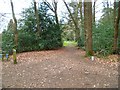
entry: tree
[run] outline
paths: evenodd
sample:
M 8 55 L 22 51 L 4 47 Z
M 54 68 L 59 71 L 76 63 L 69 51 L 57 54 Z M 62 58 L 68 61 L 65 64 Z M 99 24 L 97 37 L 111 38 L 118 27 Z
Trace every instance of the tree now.
M 13 31 L 13 20 L 11 18 L 8 24 L 7 30 L 9 30 Z
M 15 49 L 16 47 L 17 49 L 18 41 L 18 37 L 17 24 L 17 20 L 15 16 L 13 3 L 12 0 L 10 0 L 11 4 L 12 11 L 13 23 L 14 36 Z
M 55 0 L 53 0 L 52 5 L 48 2 L 45 0 L 44 2 L 55 15 L 56 24 L 59 26 L 58 14 L 57 13 L 57 4 L 59 3 Z
M 78 5 L 79 6 L 76 2 L 75 4 L 76 4 L 74 8 L 75 13 L 74 17 L 70 9 L 65 1 L 66 0 L 63 0 L 64 3 L 70 15 L 75 27 L 75 33 L 76 41 L 79 41 L 80 39 L 80 30 L 78 22 L 79 18 L 78 20 L 78 7 L 79 9 Z
M 80 12 L 79 10 L 80 14 L 81 24 L 82 24 L 83 17 L 82 8 L 83 4 L 82 6 L 82 2 L 79 1 L 78 6 L 80 8 Z
M 39 36 L 40 32 L 40 22 L 38 10 L 36 5 L 36 1 L 34 0 L 33 0 L 34 2 L 34 8 L 35 14 L 37 25 L 37 30 L 36 30 Z
M 15 38 L 15 37 L 14 33 L 15 35 L 14 30 L 13 24 L 14 26 L 14 24 L 12 19 L 11 18 L 7 26 L 7 27 L 6 31 L 4 28 L 4 31 L 2 33 L 2 50 L 6 52 L 7 53 L 12 54 L 12 49 L 15 48 L 15 40 L 14 42 Z
M 84 23 L 85 37 L 86 40 L 85 43 L 86 55 L 93 55 L 92 46 L 92 2 L 88 2 L 84 1 Z
M 113 8 L 110 8 L 110 1 L 108 0 L 105 1 L 107 2 L 103 2 L 103 7 L 104 7 L 103 11 L 104 11 L 106 16 L 108 16 L 105 18 L 109 20 L 110 18 L 111 20 L 110 15 L 112 10 L 111 9 Z
M 95 26 L 95 7 L 97 0 L 94 0 L 93 9 L 93 23 Z
M 40 31 L 40 36 L 38 35 L 36 35 L 36 29 L 37 23 L 35 17 L 34 10 L 34 6 L 33 6 L 34 4 L 31 5 L 31 7 L 27 8 L 26 9 L 22 11 L 21 16 L 22 16 L 21 19 L 18 20 L 18 41 L 17 52 L 34 51 L 41 50 L 45 50 L 56 49 L 62 47 L 63 44 L 61 38 L 61 33 L 62 33 L 61 29 L 58 29 L 58 27 L 55 21 L 55 16 L 54 16 L 49 13 L 48 12 L 49 8 L 43 3 L 45 2 L 41 2 L 40 6 L 39 7 L 39 13 L 41 24 L 40 22 L 42 29 L 41 33 Z M 2 34 L 2 49 L 5 51 L 11 50 L 10 51 L 13 49 L 14 42 L 13 37 L 13 32 L 7 29 L 8 30 L 4 30 Z M 8 26 L 9 28 L 9 25 Z
M 82 6 L 83 8 L 82 2 L 79 1 L 78 5 L 80 12 L 79 10 L 80 14 L 80 19 L 81 29 L 83 29 L 83 17 Z
M 117 53 L 118 49 L 118 38 L 119 28 L 120 14 L 120 1 L 119 1 L 118 14 L 116 16 L 116 10 L 117 10 L 116 6 L 116 2 L 114 2 L 114 38 L 113 51 L 115 53 Z

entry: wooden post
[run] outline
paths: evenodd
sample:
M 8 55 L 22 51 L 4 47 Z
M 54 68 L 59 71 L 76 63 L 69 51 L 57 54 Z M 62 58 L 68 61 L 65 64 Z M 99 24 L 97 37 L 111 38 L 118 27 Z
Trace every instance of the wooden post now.
M 17 64 L 16 52 L 16 49 L 13 49 L 13 58 L 14 64 Z
M 5 51 L 2 51 L 2 61 L 4 61 L 5 53 Z

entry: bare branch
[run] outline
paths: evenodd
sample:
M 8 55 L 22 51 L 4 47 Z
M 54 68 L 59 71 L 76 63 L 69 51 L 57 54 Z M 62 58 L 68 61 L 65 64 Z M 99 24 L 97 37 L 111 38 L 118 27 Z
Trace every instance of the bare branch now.
M 55 12 L 55 11 L 51 5 L 50 6 L 50 2 L 49 4 L 46 0 L 44 2 L 51 10 L 51 11 Z
M 72 19 L 75 25 L 75 28 L 77 26 L 74 18 L 66 2 L 64 1 L 66 0 L 63 0 L 64 3 L 68 11 L 69 12 Z

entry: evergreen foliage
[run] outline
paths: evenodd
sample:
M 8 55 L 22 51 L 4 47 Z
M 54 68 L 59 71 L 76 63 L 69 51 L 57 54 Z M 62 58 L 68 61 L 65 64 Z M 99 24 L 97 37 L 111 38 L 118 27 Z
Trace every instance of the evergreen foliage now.
M 62 42 L 61 35 L 62 31 L 59 27 L 55 22 L 55 17 L 51 15 L 48 12 L 48 10 L 47 5 L 46 7 L 44 3 L 41 3 L 39 8 L 40 22 L 40 26 L 42 31 L 40 32 L 40 36 L 37 35 L 36 30 L 37 26 L 36 28 L 36 20 L 34 16 L 34 11 L 33 7 L 31 7 L 27 9 L 26 9 L 21 13 L 23 13 L 22 17 L 23 18 L 19 20 L 18 25 L 19 23 L 18 30 L 18 43 L 17 52 L 31 51 L 38 50 L 45 50 L 56 49 L 62 47 Z M 14 38 L 13 33 L 13 31 L 8 29 L 3 32 L 2 35 L 2 49 L 6 51 L 12 51 L 12 50 L 14 46 L 13 41 L 14 43 L 13 36 Z
M 93 50 L 94 52 L 99 54 L 100 55 L 104 55 L 104 56 L 112 53 L 113 44 L 114 32 L 114 26 L 113 13 L 113 9 L 109 8 L 109 9 L 104 8 L 106 9 L 103 9 L 103 15 L 100 20 L 95 24 L 97 25 L 93 25 L 93 29 L 92 34 L 93 32 L 92 36 L 93 40 Z M 80 33 L 82 33 L 81 40 L 79 40 L 78 45 L 84 49 L 85 49 L 85 39 L 84 32 L 84 31 Z M 109 12 L 109 16 L 108 18 L 107 12 Z

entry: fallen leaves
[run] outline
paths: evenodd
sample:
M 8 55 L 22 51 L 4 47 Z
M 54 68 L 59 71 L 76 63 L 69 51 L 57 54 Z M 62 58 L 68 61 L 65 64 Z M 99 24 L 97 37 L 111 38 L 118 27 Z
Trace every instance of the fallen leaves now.
M 13 88 L 14 86 L 15 88 L 17 87 L 21 88 L 26 87 L 38 87 L 36 88 L 45 87 L 43 88 L 50 87 L 76 87 L 80 88 L 85 87 L 97 88 L 106 87 L 113 87 L 112 85 L 115 83 L 117 87 L 117 82 L 116 78 L 118 73 L 116 68 L 117 66 L 115 59 L 116 61 L 117 56 L 114 56 L 108 57 L 113 60 L 113 58 L 115 62 L 110 62 L 110 63 L 103 59 L 95 57 L 95 60 L 93 61 L 90 60 L 90 58 L 84 57 L 85 52 L 79 49 L 79 50 L 75 48 L 63 48 L 65 49 L 46 51 L 40 51 L 28 52 L 17 54 L 17 56 L 18 64 L 16 65 L 11 64 L 12 60 L 12 57 L 10 62 L 6 62 L 2 64 L 4 65 L 3 67 L 4 75 L 3 80 L 4 78 L 4 83 L 5 87 L 9 86 Z M 115 63 L 116 63 L 116 64 L 112 64 Z

